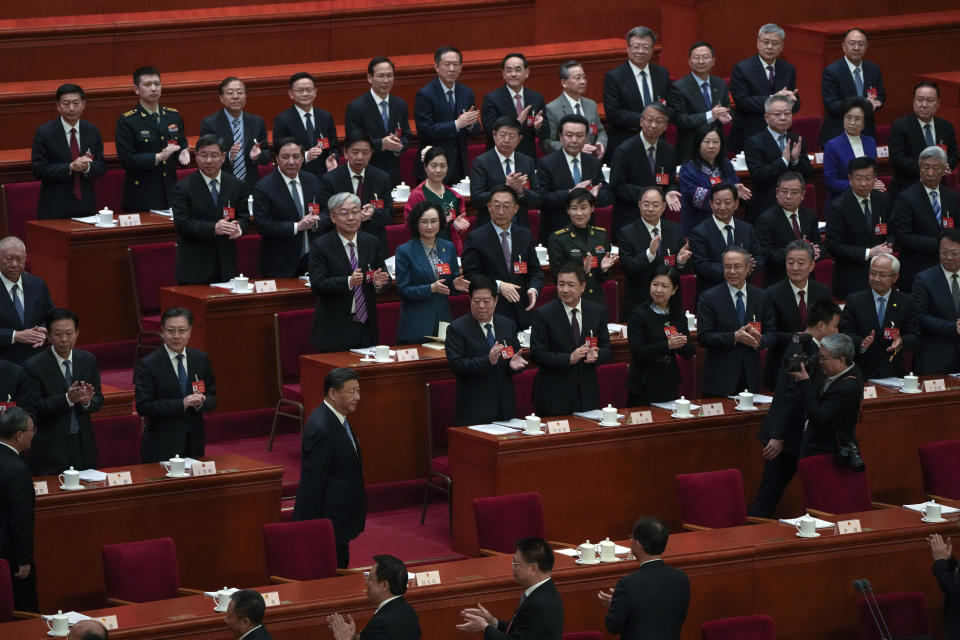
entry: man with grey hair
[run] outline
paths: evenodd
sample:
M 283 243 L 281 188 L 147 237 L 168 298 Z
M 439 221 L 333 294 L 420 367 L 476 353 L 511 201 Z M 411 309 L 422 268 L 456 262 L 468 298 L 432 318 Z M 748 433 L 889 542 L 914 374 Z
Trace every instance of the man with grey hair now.
M 938 237 L 942 229 L 954 229 L 957 216 L 958 194 L 941 183 L 948 168 L 947 154 L 937 146 L 929 146 L 921 152 L 918 161 L 920 180 L 901 192 L 894 203 L 892 214 L 892 231 L 899 249 L 902 266 L 900 285 L 901 290 L 911 292 L 914 276 L 921 271 L 937 264 Z
M 764 104 L 767 98 L 773 95 L 783 96 L 792 104 L 791 110 L 794 114 L 800 109 L 800 103 L 796 83 L 796 69 L 792 64 L 780 58 L 784 47 L 785 33 L 777 24 L 769 23 L 760 27 L 757 39 L 757 55 L 738 62 L 734 67 L 730 76 L 731 95 L 736 105 L 736 114 L 730 132 L 727 149 L 734 152 L 739 152 L 748 138 L 764 129 Z
M 541 147 L 545 155 L 562 149 L 559 139 L 559 122 L 562 117 L 569 114 L 578 114 L 586 118 L 589 124 L 587 135 L 587 142 L 584 146 L 582 152 L 602 158 L 606 152 L 608 135 L 599 117 L 596 102 L 584 96 L 587 86 L 586 72 L 577 60 L 569 60 L 561 65 L 559 72 L 560 83 L 563 89 L 561 95 L 546 105 L 545 116 L 550 135 L 541 138 Z
M 377 324 L 376 293 L 391 281 L 376 237 L 359 230 L 362 222 L 361 200 L 355 195 L 346 191 L 330 196 L 328 207 L 335 229 L 312 242 L 309 256 L 309 272 L 312 291 L 317 295 L 316 310 L 312 332 L 312 342 L 321 351 L 331 352 L 371 346 L 379 342 Z
M 916 346 L 918 323 L 911 296 L 894 288 L 899 276 L 900 261 L 890 253 L 881 253 L 872 257 L 869 264 L 869 288 L 851 293 L 847 296 L 841 320 L 840 331 L 849 336 L 858 347 L 856 361 L 865 378 L 903 377 L 904 371 L 903 352 Z
M 47 338 L 45 319 L 54 306 L 46 285 L 42 279 L 25 272 L 26 260 L 26 247 L 20 239 L 14 236 L 8 236 L 0 240 L 0 323 L 0 358 L 21 366 L 43 346 Z
M 643 26 L 636 26 L 626 34 L 628 61 L 606 73 L 604 80 L 603 99 L 608 126 L 609 143 L 605 156 L 609 164 L 617 147 L 623 142 L 640 131 L 640 122 L 644 108 L 651 103 L 665 101 L 671 85 L 669 71 L 664 67 L 651 63 L 657 36 L 653 30 Z

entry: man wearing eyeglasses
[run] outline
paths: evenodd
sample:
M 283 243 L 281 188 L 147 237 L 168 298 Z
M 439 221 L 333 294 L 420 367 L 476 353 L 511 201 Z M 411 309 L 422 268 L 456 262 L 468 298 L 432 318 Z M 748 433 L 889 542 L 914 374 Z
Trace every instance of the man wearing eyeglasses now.
M 913 300 L 919 323 L 920 331 L 914 371 L 919 375 L 945 373 L 960 371 L 960 229 L 952 228 L 943 230 L 939 239 L 939 264 L 918 273 L 914 283 Z
M 267 164 L 271 158 L 264 118 L 245 111 L 247 96 L 245 83 L 241 79 L 231 76 L 224 79 L 219 86 L 219 98 L 223 108 L 205 118 L 201 124 L 201 134 L 213 134 L 221 140 L 221 145 L 228 147 L 223 169 L 244 183 L 247 193 L 251 192 L 260 177 L 258 166 Z
M 288 109 L 275 117 L 273 121 L 273 141 L 289 137 L 296 139 L 305 150 L 305 160 L 303 170 L 312 173 L 318 178 L 328 171 L 336 168 L 338 143 L 335 125 L 330 113 L 314 106 L 317 94 L 314 78 L 307 72 L 297 72 L 290 77 L 288 94 L 294 104 Z
M 823 69 L 821 82 L 822 98 L 825 112 L 823 125 L 819 137 L 819 144 L 822 149 L 826 142 L 842 133 L 843 104 L 848 97 L 859 96 L 869 101 L 873 109 L 866 113 L 863 134 L 876 139 L 876 126 L 873 114 L 886 103 L 886 94 L 879 65 L 864 59 L 868 46 L 868 33 L 858 28 L 851 28 L 844 35 L 841 43 L 843 57 Z
M 733 114 L 730 108 L 730 97 L 726 82 L 720 77 L 711 75 L 716 59 L 713 47 L 708 42 L 700 41 L 690 46 L 688 63 L 691 73 L 672 83 L 666 105 L 677 128 L 677 137 L 676 148 L 678 164 L 682 164 L 695 154 L 694 146 L 699 128 L 714 128 L 722 135 L 724 125 L 732 122 Z

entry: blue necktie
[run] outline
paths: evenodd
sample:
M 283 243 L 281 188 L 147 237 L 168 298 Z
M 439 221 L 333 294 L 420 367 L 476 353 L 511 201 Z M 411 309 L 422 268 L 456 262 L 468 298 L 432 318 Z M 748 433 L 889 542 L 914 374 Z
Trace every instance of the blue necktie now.
M 387 100 L 382 100 L 380 103 L 381 118 L 383 122 L 385 132 L 388 134 L 390 133 L 389 128 L 389 120 L 388 105 Z
M 495 343 L 495 336 L 493 332 L 492 325 L 491 323 L 486 323 L 484 326 L 486 330 L 486 337 L 488 344 L 488 346 L 492 349 Z
M 218 180 L 214 179 L 210 181 L 210 193 L 214 203 L 216 206 L 219 201 Z
M 22 326 L 24 322 L 24 308 L 21 302 L 18 294 L 19 290 L 19 285 L 15 283 L 11 289 L 11 295 L 15 309 L 20 320 Z
M 177 363 L 178 380 L 181 390 L 184 397 L 188 395 L 188 383 L 187 374 L 183 362 L 183 353 L 176 355 Z
M 240 118 L 232 118 L 232 131 L 234 139 L 234 143 L 240 145 L 240 151 L 237 157 L 233 162 L 233 173 L 236 178 L 242 182 L 245 178 L 246 173 L 243 138 L 240 127 Z
M 712 109 L 712 99 L 711 101 L 709 82 L 705 81 L 701 84 L 702 93 L 707 109 Z
M 883 328 L 884 324 L 885 312 L 885 297 L 877 297 L 877 309 L 878 327 Z
M 853 77 L 858 96 L 864 96 L 864 86 L 861 73 L 861 70 L 858 66 L 853 73 Z
M 745 326 L 746 322 L 746 315 L 745 304 L 743 300 L 743 292 L 739 290 L 736 294 L 736 310 L 740 327 Z
M 932 133 L 932 128 L 930 124 L 925 124 L 923 128 L 924 132 L 925 141 L 927 146 L 935 146 L 935 142 Z
M 456 106 L 453 89 L 447 91 L 447 99 L 448 105 L 455 118 L 456 116 Z
M 64 379 L 68 390 L 72 384 L 73 380 L 71 365 L 70 360 L 63 360 L 64 370 Z M 69 433 L 74 434 L 79 432 L 79 423 L 76 416 L 76 407 L 74 406 L 70 408 L 70 422 Z
M 726 241 L 728 247 L 733 245 L 734 243 L 733 226 L 728 224 L 724 227 L 726 234 Z
M 343 424 L 346 431 L 348 437 L 356 453 L 358 454 L 358 449 L 356 441 L 348 420 L 345 417 Z
M 647 82 L 647 75 L 645 70 L 640 72 L 641 83 L 642 89 L 643 106 L 645 107 L 651 104 L 652 98 Z
M 942 223 L 942 212 L 940 204 L 938 199 L 938 195 L 937 191 L 930 191 L 930 197 L 932 200 L 932 208 L 938 222 L 938 225 Z
M 786 144 L 786 136 L 781 134 L 782 135 L 779 135 L 777 140 L 781 153 L 784 151 Z
M 576 157 L 572 161 L 572 173 L 573 181 L 574 185 L 580 183 L 582 179 L 581 172 L 579 166 L 579 161 Z
M 505 176 L 509 176 L 512 171 L 512 170 L 509 157 L 504 161 L 505 163 Z

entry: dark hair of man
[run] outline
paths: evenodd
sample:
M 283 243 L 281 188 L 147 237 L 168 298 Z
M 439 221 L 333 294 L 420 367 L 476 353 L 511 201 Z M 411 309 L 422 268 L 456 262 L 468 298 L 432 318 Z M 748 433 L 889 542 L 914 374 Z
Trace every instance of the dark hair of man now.
M 97 623 L 101 626 L 86 629 L 79 637 L 77 640 L 108 640 L 108 632 L 102 623 Z
M 407 225 L 412 238 L 420 238 L 419 225 L 419 221 L 426 212 L 433 210 L 437 213 L 439 220 L 439 225 L 438 232 L 444 229 L 446 223 L 444 214 L 439 204 L 426 200 L 418 203 L 412 208 L 407 220 Z
M 941 231 L 938 238 L 938 247 L 940 247 L 942 240 L 946 239 L 951 241 L 955 243 L 960 243 L 960 228 L 946 228 Z
M 709 191 L 709 199 L 712 201 L 715 195 L 724 191 L 728 191 L 732 193 L 734 200 L 739 200 L 739 195 L 735 185 L 726 182 L 722 182 L 712 186 Z
M 694 152 L 691 158 L 692 162 L 697 169 L 701 169 L 708 166 L 718 169 L 724 181 L 731 179 L 735 174 L 731 164 L 726 160 L 725 143 L 724 137 L 722 132 L 710 126 L 702 126 L 697 130 L 693 148 Z M 720 141 L 720 146 L 718 154 L 712 166 L 700 155 L 700 147 L 705 137 L 712 132 L 716 133 L 719 137 Z
M 194 320 L 192 312 L 188 309 L 180 307 L 173 307 L 164 311 L 161 316 L 161 327 L 164 327 L 168 319 L 181 317 L 187 319 L 188 325 L 192 327 Z
M 661 187 L 656 185 L 649 185 L 649 186 L 642 188 L 638 201 L 642 200 L 643 198 L 648 192 L 653 191 L 657 193 L 660 197 L 661 201 L 665 201 L 665 196 L 663 191 Z
M 725 256 L 729 253 L 735 253 L 743 256 L 748 264 L 752 256 L 750 252 L 747 249 L 740 245 L 735 244 L 729 246 L 722 252 L 721 257 L 721 264 Z
M 658 39 L 656 32 L 649 28 L 644 26 L 636 26 L 629 30 L 626 35 L 626 40 L 628 44 L 631 38 L 650 38 L 655 45 Z
M 443 56 L 448 53 L 452 52 L 457 54 L 461 64 L 462 64 L 462 52 L 458 49 L 454 47 L 450 46 L 442 46 L 435 51 L 434 56 L 435 64 L 439 64 Z
M 676 268 L 672 267 L 666 263 L 658 263 L 655 267 L 651 276 L 651 280 L 658 276 L 667 276 L 673 286 L 677 289 L 668 301 L 668 309 L 671 315 L 682 311 L 682 304 L 680 292 L 681 283 L 679 273 Z
M 875 174 L 877 171 L 877 163 L 874 158 L 867 156 L 862 156 L 860 157 L 855 157 L 848 162 L 848 175 L 853 173 L 855 171 L 868 168 L 872 168 Z
M 558 72 L 560 79 L 565 80 L 570 77 L 570 69 L 577 67 L 582 67 L 581 63 L 576 60 L 568 60 L 561 65 Z
M 592 208 L 596 208 L 596 198 L 588 189 L 581 187 L 573 188 L 566 194 L 564 208 L 568 209 L 572 204 L 586 201 Z
M 214 134 L 208 133 L 200 136 L 197 140 L 195 147 L 196 152 L 199 152 L 201 148 L 212 146 L 216 146 L 222 153 L 226 150 L 223 139 Z
M 855 31 L 860 32 L 869 43 L 869 33 L 863 29 L 858 27 L 852 27 L 844 32 L 840 41 L 844 41 L 849 34 Z
M 160 76 L 160 73 L 156 67 L 152 66 L 143 66 L 136 69 L 133 73 L 133 80 L 135 86 L 139 85 L 141 80 L 142 76 L 151 75 L 155 75 Z
M 373 556 L 376 566 L 376 576 L 378 581 L 386 581 L 389 587 L 390 593 L 396 596 L 402 595 L 407 591 L 408 578 L 406 566 L 401 560 L 391 555 L 383 554 Z
M 784 247 L 784 252 L 785 258 L 791 251 L 803 251 L 807 256 L 812 264 L 815 260 L 815 253 L 812 245 L 801 239 L 793 239 Z
M 701 47 L 705 47 L 709 49 L 711 53 L 711 55 L 715 55 L 715 51 L 712 45 L 705 41 L 698 41 L 693 43 L 690 47 L 688 51 L 688 57 L 692 54 L 694 50 Z
M 225 90 L 227 86 L 233 82 L 240 82 L 245 91 L 246 88 L 245 83 L 239 78 L 234 76 L 228 76 L 222 80 L 219 86 L 218 90 L 220 95 L 223 95 Z
M 59 101 L 63 95 L 72 94 L 78 94 L 82 100 L 85 100 L 85 91 L 77 84 L 68 83 L 59 86 L 56 92 L 56 100 Z
M 344 144 L 344 149 L 349 149 L 354 144 L 360 142 L 365 142 L 370 145 L 371 149 L 373 148 L 373 141 L 370 135 L 365 129 L 356 128 L 348 132 Z
M 281 149 L 289 144 L 293 144 L 297 146 L 300 150 L 302 155 L 303 151 L 303 147 L 297 139 L 293 137 L 287 136 L 275 141 L 274 148 L 275 156 L 279 156 Z
M 865 116 L 871 114 L 874 110 L 872 104 L 864 98 L 859 96 L 851 96 L 844 99 L 842 104 L 841 115 L 844 116 L 852 109 L 859 107 Z
M 437 145 L 433 145 L 427 151 L 424 155 L 423 160 L 423 165 L 426 166 L 433 160 L 438 157 L 443 155 L 446 160 L 446 154 L 444 150 L 441 146 Z
M 492 200 L 493 196 L 499 193 L 509 193 L 514 203 L 517 204 L 519 203 L 517 194 L 514 190 L 506 185 L 501 183 L 493 187 L 490 192 L 490 197 L 488 198 L 488 202 Z
M 669 530 L 663 521 L 655 517 L 640 517 L 634 525 L 632 536 L 641 546 L 646 554 L 657 556 L 662 554 L 665 550 L 669 534 Z
M 324 395 L 326 396 L 330 389 L 341 390 L 348 381 L 354 380 L 358 380 L 358 374 L 354 369 L 342 367 L 338 367 L 331 370 L 324 378 Z
M 554 565 L 554 555 L 552 549 L 546 540 L 535 537 L 521 538 L 516 543 L 516 548 L 524 562 L 536 564 L 541 573 L 550 573 Z
M 63 320 L 72 320 L 74 324 L 74 329 L 79 329 L 79 319 L 76 313 L 69 309 L 63 308 L 55 308 L 47 314 L 45 320 L 46 326 L 49 328 L 55 322 Z
M 387 63 L 390 64 L 392 71 L 396 72 L 394 64 L 391 59 L 385 56 L 377 56 L 372 58 L 368 64 L 368 75 L 374 75 L 375 67 L 383 63 Z
M 586 284 L 586 273 L 581 263 L 574 262 L 569 262 L 559 267 L 556 273 L 556 278 L 558 281 L 561 274 L 574 274 L 577 278 L 581 284 Z
M 315 80 L 313 76 L 307 72 L 298 72 L 290 76 L 288 83 L 288 86 L 291 91 L 293 87 L 296 82 L 302 79 L 309 79 L 315 86 Z
M 500 116 L 494 121 L 492 131 L 496 132 L 500 129 L 506 127 L 514 129 L 519 133 L 522 128 L 518 119 L 513 116 Z
M 798 172 L 792 171 L 788 171 L 780 175 L 777 181 L 777 187 L 779 188 L 783 183 L 788 182 L 797 181 L 801 184 L 801 188 L 805 188 L 806 183 L 804 177 Z
M 816 301 L 807 308 L 807 314 L 806 327 L 810 328 L 814 327 L 821 322 L 828 324 L 832 321 L 834 317 L 839 315 L 843 312 L 838 305 L 831 300 L 825 299 L 821 299 Z
M 915 95 L 918 89 L 923 88 L 931 88 L 935 90 L 937 98 L 939 99 L 941 95 L 940 90 L 938 84 L 932 81 L 921 81 L 916 84 L 913 89 L 912 95 Z
M 652 102 L 645 106 L 643 110 L 652 109 L 665 116 L 669 118 L 669 112 L 665 106 L 661 103 L 657 102 Z
M 477 274 L 470 279 L 469 292 L 471 298 L 476 291 L 488 290 L 495 300 L 498 296 L 498 288 L 495 280 L 483 274 Z
M 561 118 L 558 124 L 558 131 L 562 133 L 563 129 L 566 124 L 571 123 L 582 125 L 587 130 L 589 130 L 589 123 L 583 115 L 573 114 L 567 114 Z
M 265 609 L 265 602 L 263 596 L 258 592 L 251 589 L 243 589 L 234 592 L 231 597 L 236 617 L 242 619 L 247 618 L 254 626 L 262 624 Z
M 507 61 L 511 58 L 517 58 L 521 59 L 524 69 L 528 68 L 528 61 L 522 53 L 515 52 L 513 53 L 509 53 L 506 55 L 504 57 L 501 64 L 501 68 L 505 68 Z
M 0 439 L 11 439 L 18 432 L 27 430 L 30 416 L 23 408 L 17 406 L 8 408 L 2 413 L 0 413 Z

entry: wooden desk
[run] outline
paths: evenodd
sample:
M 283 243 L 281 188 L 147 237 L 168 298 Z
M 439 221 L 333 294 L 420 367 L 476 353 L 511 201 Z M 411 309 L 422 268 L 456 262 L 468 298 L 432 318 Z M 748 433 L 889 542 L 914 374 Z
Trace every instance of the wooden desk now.
M 278 312 L 313 308 L 316 298 L 305 281 L 293 278 L 276 280 L 277 292 L 237 294 L 226 289 L 203 285 L 178 286 L 162 288 L 160 294 L 162 308 L 181 307 L 189 309 L 194 317 L 190 346 L 206 352 L 210 357 L 217 383 L 218 411 L 231 411 L 269 407 L 274 405 L 278 399 L 273 315 Z
M 102 407 L 95 415 L 95 417 L 107 417 L 129 415 L 134 412 L 134 391 L 123 389 L 107 384 L 103 384 L 100 389 L 104 399 Z
M 70 308 L 80 316 L 82 330 L 79 337 L 79 345 L 125 339 L 135 339 L 138 331 L 137 316 L 127 250 L 132 245 L 176 240 L 177 236 L 171 219 L 153 213 L 141 213 L 141 226 L 103 229 L 69 219 L 27 221 L 26 244 L 32 273 L 45 280 L 55 305 Z
M 216 460 L 217 475 L 167 480 L 159 463 L 109 469 L 108 471 L 131 470 L 133 485 L 110 487 L 93 487 L 71 492 L 60 490 L 57 476 L 34 477 L 35 481 L 46 480 L 50 493 L 36 499 L 35 561 L 37 566 L 41 609 L 47 611 L 94 608 L 105 604 L 101 545 L 170 536 L 176 541 L 181 586 L 194 588 L 215 589 L 231 583 L 256 584 L 267 580 L 261 533 L 262 524 L 279 521 L 282 468 L 232 454 L 204 458 Z

